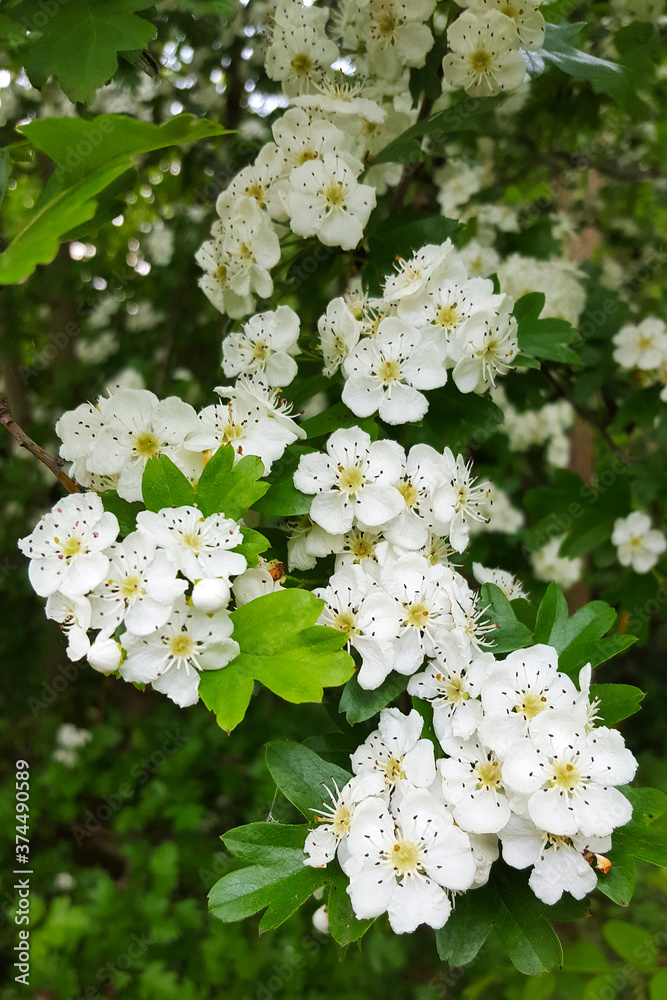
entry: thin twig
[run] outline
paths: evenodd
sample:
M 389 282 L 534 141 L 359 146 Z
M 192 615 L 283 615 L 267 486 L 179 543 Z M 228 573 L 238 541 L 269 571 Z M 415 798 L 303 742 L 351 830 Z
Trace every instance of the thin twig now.
M 60 460 L 53 458 L 28 436 L 12 417 L 6 397 L 0 394 L 0 422 L 20 445 L 32 454 L 51 471 L 65 489 L 70 493 L 77 493 L 81 491 L 75 482 L 63 472 Z

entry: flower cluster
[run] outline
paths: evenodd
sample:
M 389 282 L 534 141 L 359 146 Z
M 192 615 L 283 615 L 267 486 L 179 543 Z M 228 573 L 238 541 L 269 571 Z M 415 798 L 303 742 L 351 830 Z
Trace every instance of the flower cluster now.
M 426 668 L 410 677 L 408 693 L 431 704 L 437 744 L 422 736 L 423 716 L 414 709 L 406 716 L 394 708 L 382 710 L 378 729 L 350 756 L 354 777 L 341 789 L 326 789 L 330 799 L 318 812 L 305 844 L 305 864 L 322 868 L 336 857 L 349 881 L 348 892 L 357 918 L 372 918 L 386 912 L 396 933 L 413 932 L 422 922 L 439 929 L 451 913 L 453 895 L 484 884 L 500 850 L 508 866 L 531 869 L 529 884 L 538 898 L 551 905 L 566 891 L 581 900 L 598 882 L 591 861 L 603 872 L 610 867 L 604 855 L 611 847 L 611 832 L 631 819 L 632 805 L 617 789 L 633 778 L 637 763 L 617 731 L 595 724 L 597 703 L 590 698 L 590 665 L 581 670 L 578 689 L 570 678 L 558 670 L 557 650 L 543 644 L 516 651 L 499 661 L 490 652 L 463 651 L 452 645 L 428 655 Z
M 224 444 L 232 444 L 237 455 L 255 455 L 260 458 L 267 473 L 288 445 L 304 435 L 289 413 L 289 408 L 263 380 L 247 378 L 238 380 L 235 386 L 216 389 L 222 400 L 198 412 L 177 397 L 160 400 L 147 389 L 126 389 L 99 399 L 95 404 L 85 403 L 63 415 L 55 426 L 61 441 L 60 456 L 71 462 L 71 476 L 82 486 L 98 491 L 114 488 L 122 499 L 132 502 L 142 499 L 142 477 L 148 460 L 155 455 L 166 455 L 193 482 L 197 482 L 209 453 Z M 273 357 L 275 366 L 281 365 L 283 352 L 269 347 L 265 347 L 265 367 L 256 369 L 269 378 L 274 368 L 265 369 Z M 265 335 L 268 342 L 271 338 L 270 328 Z
M 503 389 L 499 386 L 492 391 L 491 396 L 494 402 L 504 411 L 504 421 L 498 430 L 507 436 L 511 450 L 516 453 L 523 453 L 536 446 L 545 448 L 545 458 L 549 465 L 560 468 L 567 468 L 570 458 L 570 441 L 568 433 L 574 424 L 575 412 L 571 404 L 566 400 L 546 404 L 538 409 L 532 409 L 520 411 L 509 401 Z
M 660 398 L 667 403 L 667 323 L 656 317 L 649 317 L 637 324 L 626 324 L 613 338 L 614 347 L 613 358 L 623 369 L 634 372 L 639 381 L 644 385 L 662 384 Z
M 115 490 L 123 501 L 142 499 L 142 477 L 149 457 L 165 454 L 195 484 L 211 454 L 221 445 L 232 444 L 236 460 L 242 455 L 258 455 L 267 471 L 288 445 L 304 434 L 266 384 L 246 379 L 218 391 L 226 400 L 198 412 L 175 397 L 160 401 L 147 390 L 124 390 L 66 413 L 56 425 L 62 440 L 61 455 L 73 462 L 72 473 L 90 491 L 72 494 L 57 503 L 18 545 L 30 559 L 29 576 L 36 593 L 46 599 L 46 616 L 58 622 L 67 636 L 69 659 L 87 658 L 92 667 L 104 673 L 118 672 L 127 682 L 150 684 L 183 707 L 197 702 L 200 670 L 222 668 L 239 653 L 228 608 L 233 597 L 237 607 L 278 587 L 264 563 L 249 569 L 240 548 L 243 542 L 241 524 L 218 513 L 205 517 L 196 507 L 187 505 L 138 512 L 135 529 L 120 539 L 117 516 L 104 508 L 102 497 Z
M 505 375 L 513 366 L 518 350 L 516 321 L 512 315 L 513 301 L 507 294 L 496 294 L 491 279 L 469 276 L 466 267 L 450 240 L 440 245 L 426 245 L 407 260 L 400 260 L 393 274 L 386 279 L 382 298 L 364 297 L 358 303 L 342 297 L 333 299 L 318 324 L 326 374 L 330 376 L 341 366 L 345 380 L 342 399 L 355 415 L 365 417 L 377 412 L 386 423 L 398 424 L 422 419 L 429 404 L 422 391 L 444 386 L 450 370 L 460 392 L 481 392 L 494 385 L 497 375 Z

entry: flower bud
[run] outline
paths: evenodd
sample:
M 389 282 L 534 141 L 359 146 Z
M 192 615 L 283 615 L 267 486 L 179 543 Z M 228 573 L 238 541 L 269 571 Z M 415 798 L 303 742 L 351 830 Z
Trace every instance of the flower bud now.
M 330 934 L 329 926 L 328 909 L 326 904 L 321 906 L 313 913 L 312 922 L 315 929 L 323 934 Z
M 87 657 L 89 663 L 93 669 L 104 674 L 110 674 L 117 670 L 121 662 L 122 655 L 120 646 L 114 639 L 98 637 L 89 650 Z
M 230 590 L 228 582 L 221 578 L 200 579 L 195 585 L 192 594 L 192 604 L 202 612 L 211 613 L 227 606 L 230 598 Z

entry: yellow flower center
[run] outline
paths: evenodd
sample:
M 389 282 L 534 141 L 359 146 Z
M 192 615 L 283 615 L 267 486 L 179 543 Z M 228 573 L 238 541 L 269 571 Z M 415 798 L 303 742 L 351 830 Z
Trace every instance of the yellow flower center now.
M 194 640 L 188 634 L 180 634 L 171 638 L 169 645 L 169 650 L 172 656 L 178 658 L 187 658 L 193 653 L 195 646 Z
M 344 632 L 349 636 L 356 634 L 356 624 L 354 615 L 349 612 L 340 612 L 335 618 L 333 624 L 334 628 Z
M 488 72 L 492 65 L 492 57 L 490 53 L 484 50 L 478 50 L 470 54 L 470 61 L 471 67 L 474 72 L 483 73 Z
M 404 875 L 416 871 L 419 864 L 419 847 L 411 841 L 405 840 L 400 840 L 394 844 L 389 857 L 397 874 Z
M 67 560 L 69 560 L 81 552 L 85 551 L 82 539 L 73 535 L 67 539 L 60 549 Z
M 344 207 L 345 203 L 345 193 L 342 182 L 340 181 L 330 185 L 324 189 L 324 199 L 328 207 L 331 209 Z
M 581 775 L 578 768 L 574 764 L 564 761 L 554 763 L 552 778 L 550 782 L 551 787 L 555 786 L 567 791 L 572 792 L 576 789 L 580 781 Z
M 458 309 L 458 303 L 454 303 L 449 305 L 440 307 L 436 315 L 436 322 L 444 328 L 448 329 L 457 325 L 460 319 Z
M 301 165 L 306 162 L 314 160 L 319 159 L 318 155 L 315 151 L 311 150 L 303 150 L 299 155 L 297 159 L 297 164 Z
M 477 785 L 478 789 L 486 788 L 497 791 L 502 790 L 502 777 L 500 765 L 496 760 L 479 762 L 475 769 L 475 774 L 477 778 Z
M 408 508 L 413 508 L 418 503 L 419 497 L 419 493 L 410 481 L 407 481 L 399 484 L 397 488 L 403 497 Z
M 501 8 L 501 12 L 507 16 L 512 18 L 516 20 L 518 18 L 523 14 L 523 9 L 519 9 L 512 5 L 508 3 Z
M 653 341 L 651 337 L 646 335 L 641 335 L 639 338 L 638 345 L 641 351 L 645 351 L 651 349 L 653 346 Z
M 299 53 L 291 60 L 290 64 L 292 68 L 297 76 L 306 76 L 313 70 L 313 61 L 307 53 Z
M 388 760 L 385 768 L 385 772 L 387 781 L 393 784 L 400 779 L 405 778 L 405 774 L 402 768 L 402 761 L 393 757 Z
M 244 433 L 242 426 L 234 423 L 230 423 L 220 429 L 221 435 L 221 444 L 228 444 L 238 439 L 243 437 Z
M 159 441 L 155 434 L 151 432 L 143 432 L 135 436 L 135 449 L 138 455 L 142 457 L 149 458 L 157 454 L 159 450 Z
M 267 346 L 264 342 L 259 342 L 254 346 L 252 354 L 253 360 L 258 361 L 262 361 L 266 360 L 268 356 L 269 350 Z
M 429 611 L 423 603 L 417 603 L 409 605 L 405 605 L 406 616 L 405 617 L 405 624 L 418 629 L 425 627 L 429 617 Z
M 444 683 L 445 696 L 448 702 L 455 704 L 469 700 L 470 694 L 465 690 L 462 678 L 458 677 L 450 677 Z M 441 680 L 441 675 L 438 675 L 437 679 Z
M 142 585 L 143 581 L 140 575 L 136 574 L 134 575 L 128 575 L 121 583 L 119 589 L 120 595 L 125 599 L 131 599 L 136 597 L 141 594 L 146 593 Z
M 258 203 L 260 207 L 264 207 L 265 195 L 264 187 L 256 182 L 248 185 L 245 189 L 246 195 L 255 199 Z
M 384 360 L 379 366 L 377 370 L 377 376 L 385 386 L 389 385 L 401 379 L 401 367 L 399 362 L 394 360 Z
M 333 821 L 333 832 L 340 837 L 345 835 L 350 831 L 351 817 L 351 812 L 348 806 L 344 805 L 340 805 L 335 811 Z
M 183 543 L 190 548 L 196 553 L 200 551 L 202 547 L 202 538 L 197 532 L 187 532 L 183 534 L 182 539 Z
M 363 485 L 365 481 L 362 471 L 357 466 L 347 468 L 339 467 L 339 477 L 338 484 L 340 489 L 350 494 L 356 493 Z
M 544 696 L 534 692 L 528 692 L 523 694 L 523 699 L 515 706 L 514 711 L 522 716 L 529 722 L 547 708 L 547 700 Z
M 249 245 L 242 241 L 239 245 L 239 254 L 241 258 L 247 261 L 253 259 L 253 254 L 252 249 Z
M 374 545 L 366 539 L 360 537 L 353 540 L 350 547 L 350 550 L 357 559 L 369 559 L 374 557 Z
M 394 16 L 390 11 L 384 11 L 376 20 L 378 34 L 384 38 L 392 38 L 398 26 L 398 22 Z
M 217 281 L 222 284 L 226 281 L 227 273 L 227 267 L 221 263 L 216 269 L 214 276 Z

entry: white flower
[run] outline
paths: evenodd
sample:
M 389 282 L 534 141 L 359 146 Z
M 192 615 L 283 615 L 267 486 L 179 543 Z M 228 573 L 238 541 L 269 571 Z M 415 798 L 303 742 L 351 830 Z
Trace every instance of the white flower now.
M 667 358 L 667 325 L 661 320 L 655 317 L 648 317 L 637 325 L 625 325 L 613 338 L 615 349 L 613 353 L 614 360 L 622 367 L 629 370 L 637 368 L 643 370 L 658 369 Z
M 543 0 L 517 0 L 513 3 L 506 0 L 473 0 L 473 4 L 467 4 L 478 16 L 483 16 L 486 11 L 495 9 L 514 20 L 521 44 L 525 49 L 534 50 L 542 48 L 545 35 L 545 24 L 543 15 L 537 10 Z
M 100 497 L 93 493 L 69 495 L 57 503 L 49 514 L 44 515 L 31 534 L 18 541 L 19 549 L 30 558 L 29 575 L 31 585 L 39 596 L 46 597 L 59 591 L 67 597 L 80 597 L 90 592 L 102 581 L 109 565 L 109 557 L 102 552 L 117 538 L 119 527 L 115 514 L 105 512 Z
M 176 579 L 176 571 L 165 551 L 156 551 L 156 541 L 151 535 L 135 530 L 123 540 L 115 543 L 106 550 L 110 563 L 104 580 L 91 595 L 94 627 L 100 629 L 104 637 L 110 637 L 123 620 L 128 630 L 138 635 L 144 635 L 165 624 L 169 617 L 173 603 L 187 588 L 186 580 Z
M 464 742 L 446 741 L 445 748 L 450 757 L 437 761 L 442 779 L 442 792 L 446 803 L 452 808 L 454 821 L 467 832 L 474 834 L 497 834 L 504 828 L 510 817 L 510 804 L 503 785 L 503 763 L 494 752 L 486 747 L 476 738 Z
M 433 709 L 433 722 L 436 735 L 440 741 L 451 738 L 465 740 L 471 738 L 482 720 L 483 712 L 479 696 L 483 681 L 495 663 L 493 655 L 489 653 L 481 653 L 471 659 L 452 651 L 445 657 L 440 656 L 429 664 L 424 672 L 411 676 L 407 691 L 413 696 L 431 702 Z
M 511 573 L 500 569 L 494 569 L 482 566 L 479 562 L 473 562 L 473 575 L 479 584 L 491 583 L 497 586 L 504 593 L 508 600 L 525 599 L 526 595 L 520 580 Z
M 450 815 L 425 789 L 410 789 L 394 809 L 395 818 L 381 798 L 368 798 L 357 806 L 347 844 L 350 855 L 344 869 L 350 880 L 348 890 L 355 913 L 359 919 L 376 917 L 387 911 L 392 929 L 397 933 L 411 933 L 422 923 L 438 928 L 444 925 L 451 911 L 451 904 L 444 888 L 461 891 L 470 887 L 475 878 L 476 866 L 468 836 L 454 825 Z
M 391 790 L 400 782 L 406 781 L 409 785 L 419 788 L 428 788 L 435 779 L 434 747 L 430 740 L 420 738 L 424 720 L 414 708 L 406 717 L 397 708 L 382 709 L 378 727 L 350 757 L 354 774 L 378 773 L 383 776 L 385 790 Z
M 322 806 L 317 810 L 311 810 L 316 814 L 314 818 L 320 825 L 307 835 L 304 848 L 309 857 L 304 860 L 304 864 L 313 867 L 324 867 L 332 861 L 341 845 L 348 836 L 357 804 L 370 796 L 381 796 L 384 791 L 384 782 L 381 774 L 377 772 L 366 772 L 355 776 L 340 790 L 332 779 L 336 794 L 324 783 L 323 787 L 330 800 L 323 799 Z
M 269 388 L 241 376 L 234 387 L 217 387 L 216 391 L 223 397 L 228 397 L 230 401 L 207 407 L 198 414 L 196 430 L 190 433 L 184 442 L 184 448 L 196 452 L 215 450 L 222 445 L 230 445 L 234 448 L 237 459 L 245 455 L 255 455 L 261 459 L 266 475 L 270 472 L 272 464 L 282 456 L 287 446 L 305 435 L 289 414 L 289 409 Z
M 122 652 L 119 643 L 109 637 L 105 637 L 100 633 L 93 644 L 91 645 L 87 655 L 87 659 L 90 666 L 97 671 L 106 675 L 113 673 L 119 668 L 122 658 Z
M 528 796 L 527 808 L 530 818 L 536 826 L 558 836 L 609 836 L 615 827 L 628 823 L 632 814 L 632 804 L 613 786 L 627 784 L 633 779 L 637 764 L 618 731 L 601 727 L 588 734 L 567 727 L 569 717 L 558 718 L 558 713 L 545 713 L 533 721 L 530 738 L 520 739 L 508 748 L 503 765 L 504 785 L 518 794 Z
M 365 338 L 353 348 L 342 363 L 347 380 L 343 388 L 342 401 L 358 416 L 368 416 L 377 411 L 384 421 L 391 424 L 399 424 L 416 421 L 422 418 L 428 409 L 428 400 L 418 389 L 433 389 L 445 384 L 447 376 L 442 360 L 425 349 L 419 333 L 396 317 L 387 317 L 381 321 L 374 338 Z
M 381 684 L 391 671 L 393 664 L 393 655 L 391 643 L 381 642 L 375 637 L 375 618 L 381 613 L 376 599 L 368 605 L 366 598 L 375 590 L 373 580 L 367 576 L 359 565 L 351 565 L 334 573 L 330 579 L 327 587 L 316 589 L 313 593 L 327 602 L 317 623 L 334 628 L 345 633 L 348 639 L 348 646 L 357 650 L 363 662 L 356 678 L 363 689 L 375 689 Z M 391 608 L 392 601 L 386 597 L 386 603 Z
M 179 570 L 193 583 L 200 579 L 221 577 L 225 579 L 243 572 L 247 564 L 244 556 L 231 550 L 243 543 L 239 526 L 235 522 L 221 514 L 214 514 L 205 518 L 197 507 L 183 506 L 176 508 L 165 508 L 158 512 L 142 511 L 137 515 L 137 527 L 155 543 L 164 548 L 175 569 Z
M 422 556 L 410 554 L 380 568 L 382 589 L 393 599 L 393 607 L 388 607 L 384 594 L 369 595 L 366 609 L 374 615 L 376 635 L 381 642 L 390 642 L 394 652 L 394 669 L 408 676 L 419 669 L 425 656 L 434 656 L 438 646 L 447 640 L 453 621 L 451 613 L 452 603 L 450 592 L 443 584 L 442 567 L 430 565 Z M 373 606 L 377 603 L 377 614 Z
M 314 83 L 323 78 L 326 69 L 338 58 L 339 52 L 338 47 L 313 23 L 307 23 L 305 13 L 301 24 L 291 20 L 288 27 L 277 22 L 272 39 L 266 53 L 265 65 L 268 78 L 281 82 L 285 93 L 289 96 L 301 94 Z M 305 12 L 309 8 L 301 8 Z
M 325 531 L 306 514 L 297 518 L 288 520 L 285 524 L 285 530 L 287 535 L 288 569 L 306 570 L 314 568 L 318 559 L 342 550 L 344 536 L 342 534 L 332 535 Z
M 381 79 L 396 81 L 405 67 L 420 67 L 424 65 L 427 55 L 433 44 L 433 37 L 429 28 L 423 23 L 432 16 L 435 5 L 434 0 L 368 0 L 369 24 L 368 51 L 372 71 Z
M 446 481 L 447 468 L 442 455 L 429 445 L 417 444 L 410 449 L 407 458 L 404 476 L 396 485 L 405 502 L 405 508 L 400 514 L 387 524 L 384 530 L 385 536 L 392 544 L 408 549 L 419 550 L 428 545 L 431 538 L 431 529 L 442 528 L 442 533 L 446 532 L 446 527 L 438 523 L 433 511 L 432 503 L 434 494 Z
M 622 566 L 631 566 L 634 571 L 640 574 L 649 572 L 656 564 L 659 558 L 667 548 L 667 540 L 663 532 L 651 528 L 651 520 L 649 516 L 639 511 L 635 511 L 624 518 L 618 518 L 614 523 L 612 538 L 612 542 L 617 548 L 618 559 Z
M 350 167 L 349 163 L 338 155 L 327 153 L 322 160 L 312 160 L 295 169 L 291 176 L 292 189 L 288 199 L 292 230 L 299 236 L 317 236 L 324 245 L 339 246 L 345 250 L 354 249 L 362 239 L 365 227 L 376 200 L 375 188 L 357 182 L 356 177 L 361 171 L 361 164 L 356 172 Z
M 543 713 L 556 710 L 571 713 L 576 724 L 582 717 L 574 714 L 575 706 L 579 703 L 578 692 L 570 678 L 558 671 L 558 653 L 552 646 L 537 644 L 526 649 L 516 650 L 497 663 L 482 685 L 481 694 L 484 716 L 479 728 L 481 737 L 486 744 L 503 754 L 518 739 L 532 732 L 534 720 Z
M 88 653 L 90 646 L 90 641 L 86 632 L 91 626 L 92 610 L 90 602 L 86 597 L 69 597 L 56 591 L 47 598 L 45 611 L 47 619 L 54 620 L 59 623 L 62 631 L 66 634 L 68 642 L 67 651 L 68 658 L 73 661 L 77 661 Z
M 338 369 L 343 361 L 358 342 L 361 334 L 361 323 L 353 314 L 346 301 L 343 297 L 336 297 L 328 304 L 326 312 L 318 321 L 318 329 L 320 336 L 320 342 L 319 346 L 325 362 L 323 373 L 328 377 L 332 377 Z
M 223 369 L 226 376 L 233 377 L 242 373 L 257 376 L 264 379 L 270 386 L 287 386 L 297 374 L 297 365 L 292 356 L 298 352 L 298 341 L 300 324 L 299 317 L 290 307 L 282 305 L 274 311 L 254 315 L 244 326 L 242 332 L 231 334 L 223 340 Z
M 406 260 L 399 257 L 394 273 L 389 275 L 385 281 L 383 297 L 386 302 L 397 302 L 405 307 L 404 319 L 412 319 L 412 314 L 406 311 L 428 288 L 437 287 L 442 281 L 465 281 L 467 276 L 463 266 L 456 256 L 452 241 L 448 239 L 441 245 L 428 244 L 413 253 L 412 257 Z
M 481 392 L 490 386 L 495 386 L 496 375 L 506 375 L 514 366 L 518 350 L 518 323 L 512 315 L 513 301 L 507 296 L 500 296 L 504 300 L 493 311 L 474 313 L 459 330 L 453 340 L 451 355 L 456 362 L 452 375 L 459 390 L 465 393 L 473 391 Z M 480 282 L 486 279 L 472 279 Z
M 371 441 L 370 435 L 357 427 L 336 430 L 327 441 L 327 454 L 315 453 L 302 456 L 294 476 L 294 486 L 305 494 L 315 494 L 310 513 L 311 519 L 332 535 L 348 532 L 355 521 L 365 527 L 379 526 L 397 514 L 403 507 L 403 498 L 393 484 L 400 479 L 403 453 L 399 445 L 392 441 Z
M 468 202 L 472 196 L 483 188 L 487 175 L 487 170 L 484 164 L 469 164 L 458 158 L 450 158 L 445 166 L 435 171 L 434 176 L 434 181 L 439 187 L 437 198 L 443 215 L 452 218 L 458 218 L 460 207 Z
M 277 591 L 283 586 L 284 564 L 269 563 L 260 556 L 260 562 L 258 566 L 248 569 L 234 580 L 232 588 L 237 608 L 267 594 Z
M 104 475 L 118 474 L 117 492 L 124 500 L 133 501 L 142 499 L 142 477 L 148 459 L 159 454 L 165 454 L 187 475 L 193 478 L 203 467 L 203 462 L 196 461 L 195 456 L 183 450 L 183 442 L 187 434 L 197 427 L 196 411 L 176 396 L 159 401 L 155 395 L 147 390 L 124 390 L 100 402 L 103 424 L 96 438 L 95 448 L 88 465 L 90 471 Z
M 464 11 L 448 29 L 448 40 L 450 51 L 443 60 L 443 70 L 447 83 L 454 87 L 463 87 L 468 94 L 477 97 L 491 96 L 505 90 L 515 90 L 522 83 L 526 73 L 526 66 L 519 49 L 519 40 L 514 21 L 498 11 L 492 10 L 480 17 L 471 11 Z
M 537 828 L 530 819 L 513 814 L 500 836 L 504 861 L 511 866 L 520 869 L 533 866 L 528 883 L 536 896 L 548 905 L 554 905 L 566 890 L 575 898 L 580 900 L 596 887 L 597 879 L 590 862 L 590 855 L 611 849 L 611 838 L 574 836 L 570 838 L 554 836 Z M 590 852 L 587 859 L 585 851 Z
M 486 519 L 482 509 L 489 496 L 489 483 L 476 484 L 476 479 L 472 475 L 472 462 L 466 464 L 462 455 L 454 456 L 450 449 L 446 447 L 443 453 L 445 467 L 444 471 L 445 483 L 434 493 L 433 508 L 438 520 L 444 525 L 454 549 L 460 553 L 468 546 L 470 521 Z
M 181 708 L 198 702 L 199 670 L 216 670 L 224 667 L 239 654 L 239 645 L 231 637 L 233 627 L 231 619 L 226 612 L 219 612 L 210 617 L 197 609 L 186 606 L 184 598 L 180 598 L 165 625 L 145 638 L 128 633 L 123 634 L 123 645 L 128 655 L 120 667 L 121 674 L 127 681 L 152 684 L 153 688 L 165 694 Z
M 531 554 L 531 560 L 535 577 L 546 582 L 557 582 L 564 590 L 570 587 L 581 579 L 583 564 L 581 557 L 572 559 L 560 556 L 559 552 L 564 536 L 560 536 L 551 540 L 541 549 Z
M 512 254 L 501 262 L 497 269 L 498 276 L 502 289 L 516 300 L 529 292 L 538 291 L 545 295 L 545 305 L 541 315 L 565 320 L 576 326 L 586 301 L 586 292 L 580 280 L 583 276 L 576 265 L 570 261 L 561 259 L 541 260 L 516 254 Z

